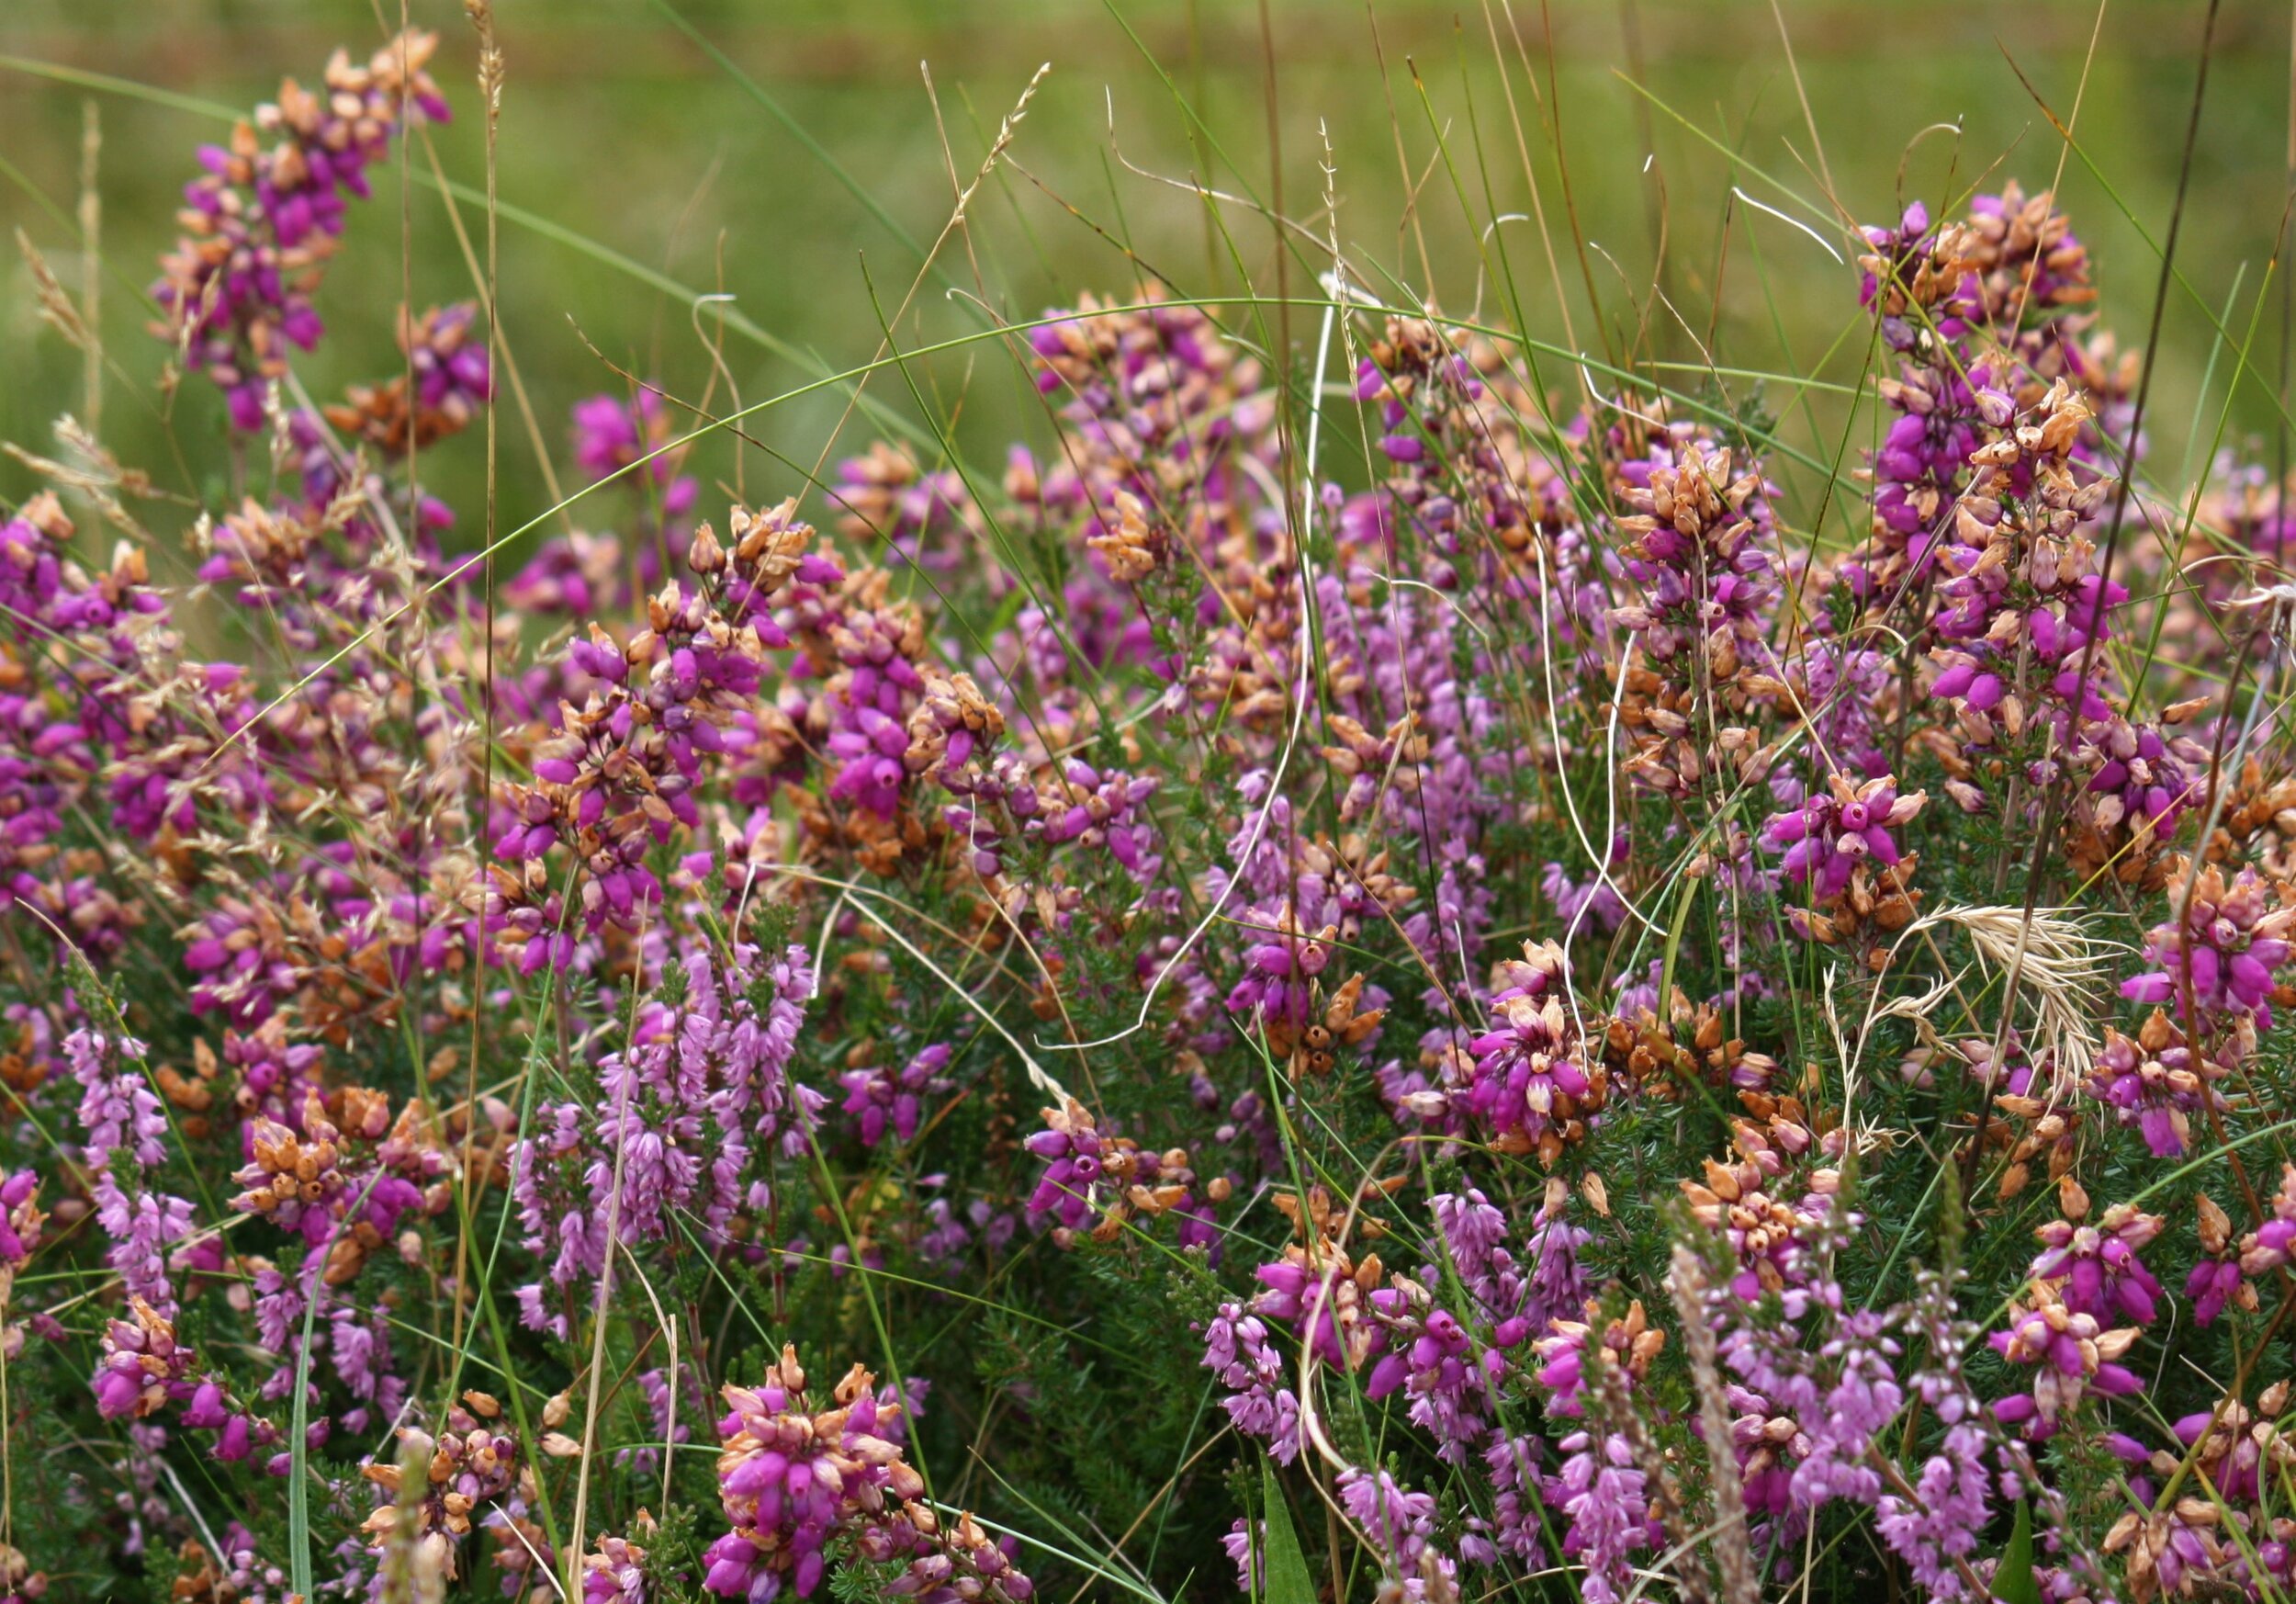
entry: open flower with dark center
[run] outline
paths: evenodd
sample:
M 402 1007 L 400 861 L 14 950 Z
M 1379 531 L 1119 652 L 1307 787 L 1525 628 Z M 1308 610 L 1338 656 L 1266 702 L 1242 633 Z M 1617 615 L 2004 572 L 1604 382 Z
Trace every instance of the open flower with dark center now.
M 1837 897 L 1848 888 L 1853 873 L 1863 863 L 1895 866 L 1902 857 L 1892 830 L 1912 821 L 1928 799 L 1922 791 L 1900 795 L 1891 776 L 1884 775 L 1858 783 L 1838 773 L 1829 776 L 1828 792 L 1812 795 L 1800 808 L 1772 816 L 1762 833 L 1764 842 L 1784 853 L 1780 868 L 1789 881 L 1807 885 L 1820 899 Z

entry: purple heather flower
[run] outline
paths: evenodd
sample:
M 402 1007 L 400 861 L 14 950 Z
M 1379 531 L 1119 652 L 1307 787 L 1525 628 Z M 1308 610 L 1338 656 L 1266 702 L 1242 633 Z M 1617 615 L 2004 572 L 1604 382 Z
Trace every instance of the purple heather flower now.
M 435 35 L 411 31 L 356 66 L 340 51 L 328 64 L 318 94 L 287 81 L 278 98 L 234 130 L 228 147 L 208 146 L 199 152 L 204 173 L 185 186 L 184 235 L 162 261 L 163 276 L 152 295 L 169 320 L 163 332 L 186 344 L 192 360 L 226 392 L 232 426 L 245 433 L 263 427 L 264 392 L 286 370 L 288 347 L 310 350 L 322 331 L 309 293 L 345 227 L 346 198 L 368 195 L 366 169 L 385 158 L 391 140 L 413 114 L 444 122 L 449 111 L 423 68 L 436 45 Z
M 1738 473 L 1729 449 L 1694 439 L 1683 444 L 1677 462 L 1670 446 L 1659 448 L 1667 458 L 1634 462 L 1622 498 L 1633 511 L 1617 525 L 1631 538 L 1622 566 L 1645 592 L 1639 603 L 1611 610 L 1611 622 L 1640 636 L 1650 657 L 1660 664 L 1687 663 L 1694 648 L 1712 653 L 1714 637 L 1728 636 L 1730 648 L 1745 661 L 1766 660 L 1765 623 L 1779 596 L 1778 560 L 1766 487 L 1758 463 Z
M 652 453 L 644 471 L 661 491 L 663 516 L 676 519 L 691 510 L 699 491 L 698 481 L 676 474 L 681 453 L 663 450 L 675 436 L 659 391 L 649 385 L 640 387 L 634 401 L 609 394 L 595 395 L 577 403 L 572 410 L 572 431 L 577 464 L 596 481 L 626 469 Z
M 2027 1306 L 2011 1305 L 2009 1327 L 1987 1339 L 2007 1362 L 2035 1369 L 2031 1390 L 2004 1398 L 1994 1406 L 1994 1415 L 2005 1426 L 2021 1427 L 2034 1441 L 2054 1434 L 2063 1416 L 2089 1392 L 2118 1396 L 2141 1390 L 2142 1384 L 2133 1372 L 2118 1362 L 2139 1335 L 2133 1326 L 2108 1331 L 2094 1315 L 2075 1312 L 2065 1305 L 2054 1282 L 2035 1282 Z
M 1089 1113 L 1072 1100 L 1064 1109 L 1043 1111 L 1047 1128 L 1025 1137 L 1022 1146 L 1048 1165 L 1026 1205 L 1031 1217 L 1056 1214 L 1063 1227 L 1073 1230 L 1082 1227 L 1094 1212 L 1093 1190 L 1101 1181 L 1103 1141 Z
M 2164 1011 L 2155 1010 L 2133 1039 L 2108 1026 L 2105 1042 L 2084 1085 L 2088 1094 L 2113 1110 L 2121 1125 L 2137 1127 L 2155 1157 L 2172 1159 L 2192 1150 L 2192 1115 L 2228 1107 L 2215 1084 L 2229 1072 L 2222 1066 L 2195 1054 Z
M 816 1409 L 793 1349 L 786 1348 L 759 1387 L 726 1387 L 728 1412 L 717 1425 L 725 1445 L 717 1464 L 724 1510 L 731 1528 L 703 1553 L 705 1589 L 757 1604 L 787 1590 L 809 1598 L 823 1580 L 832 1542 L 850 1538 L 856 1557 L 907 1564 L 884 1591 L 931 1604 L 974 1599 L 1019 1604 L 1033 1596 L 1033 1584 L 1012 1565 L 1011 1554 L 962 1514 L 936 1519 L 924 1506 L 925 1484 L 902 1453 L 901 1402 L 879 1395 L 869 1373 L 856 1367 L 837 1388 L 835 1408 Z
M 1278 1462 L 1289 1464 L 1300 1449 L 1298 1396 L 1288 1387 L 1285 1367 L 1272 1344 L 1264 1321 L 1230 1301 L 1205 1327 L 1205 1352 L 1201 1363 L 1212 1371 L 1228 1394 L 1221 1406 L 1240 1433 L 1264 1440 Z
M 2282 1182 L 2271 1199 L 2272 1215 L 2242 1240 L 2239 1262 L 2244 1275 L 2259 1277 L 2296 1262 L 2296 1163 L 2284 1166 Z
M 2192 1304 L 2195 1323 L 2205 1327 L 2239 1298 L 2245 1280 L 2237 1260 L 2205 1259 L 2197 1261 L 2188 1278 L 2184 1293 Z
M 1536 1152 L 1549 1164 L 1581 1129 L 1584 1116 L 1602 1106 L 1598 1075 L 1565 1007 L 1566 965 L 1559 948 L 1549 942 L 1543 946 L 1525 943 L 1525 961 L 1509 966 L 1506 976 L 1511 983 L 1491 1000 L 1495 1028 L 1470 1041 L 1471 1072 L 1466 1084 L 1452 1094 L 1452 1105 L 1494 1133 L 1494 1144 L 1503 1151 Z
M 1249 1523 L 1240 1518 L 1232 1523 L 1231 1531 L 1221 1538 L 1221 1542 L 1230 1561 L 1236 1568 L 1238 1590 L 1249 1597 L 1258 1598 L 1261 1590 L 1259 1578 L 1258 1555 L 1266 1542 L 1265 1521 Z
M 646 1550 L 622 1538 L 602 1535 L 597 1540 L 595 1548 L 582 1558 L 582 1604 L 646 1604 L 649 1591 L 644 1566 Z
M 40 1178 L 36 1170 L 27 1169 L 0 1176 L 0 1264 L 11 1272 L 23 1270 L 39 1245 L 44 1218 L 36 1200 Z
M 1365 1535 L 1388 1573 L 1400 1583 L 1401 1597 L 1412 1604 L 1432 1598 L 1453 1598 L 1453 1562 L 1433 1547 L 1432 1537 L 1436 1515 L 1435 1499 L 1429 1494 L 1405 1492 L 1385 1470 L 1367 1471 L 1351 1466 L 1339 1472 L 1334 1483 L 1340 1507 L 1349 1520 Z
M 848 1093 L 841 1111 L 855 1117 L 861 1139 L 866 1147 L 876 1147 L 890 1128 L 897 1140 L 906 1144 L 916 1136 L 920 1116 L 920 1094 L 948 1088 L 942 1076 L 952 1057 L 952 1047 L 943 1042 L 922 1048 L 898 1074 L 886 1067 L 845 1071 L 838 1079 Z
M 177 1340 L 172 1323 L 141 1298 L 131 1295 L 129 1318 L 108 1321 L 101 1343 L 101 1357 L 92 1384 L 100 1414 L 108 1419 L 146 1418 L 165 1405 L 181 1389 L 188 1395 L 192 1390 L 185 1380 L 193 1361 L 192 1349 Z
M 148 1301 L 160 1316 L 173 1317 L 176 1305 L 166 1266 L 167 1250 L 190 1231 L 192 1210 L 189 1202 L 144 1188 L 144 1173 L 166 1161 L 170 1129 L 166 1113 L 142 1068 L 143 1045 L 130 1038 L 115 1041 L 83 1027 L 65 1039 L 65 1056 L 84 1090 L 78 1113 L 86 1141 L 81 1156 L 91 1175 L 98 1224 L 112 1243 L 107 1258 L 133 1296 Z M 116 1165 L 115 1155 L 125 1156 L 128 1164 Z
M 1885 866 L 1896 864 L 1902 855 L 1891 830 L 1910 821 L 1923 807 L 1927 796 L 1920 791 L 1900 796 L 1887 774 L 1857 783 L 1840 774 L 1830 775 L 1828 793 L 1811 796 L 1800 808 L 1773 816 L 1763 830 L 1763 841 L 1784 853 L 1780 867 L 1788 881 L 1808 885 L 1815 898 L 1827 900 L 1846 891 L 1856 867 L 1869 861 Z
M 433 310 L 405 333 L 409 359 L 413 368 L 418 403 L 424 412 L 445 413 L 458 427 L 492 398 L 492 380 L 487 345 L 471 333 L 478 316 L 478 303 L 466 301 Z
M 2172 1005 L 2179 1018 L 2197 1009 L 2204 1021 L 2228 1023 L 2245 1016 L 2268 1028 L 2274 972 L 2290 959 L 2290 931 L 2296 926 L 2296 909 L 2275 896 L 2253 868 L 2244 867 L 2228 879 L 2217 864 L 2208 864 L 2194 879 L 2180 919 L 2155 926 L 2148 934 L 2144 957 L 2156 967 L 2122 983 L 2122 995 L 2140 1003 Z
M 1429 1201 L 1451 1261 L 1448 1271 L 1466 1291 L 1465 1319 L 1436 1305 L 1427 1288 L 1446 1288 L 1451 1281 L 1441 1265 L 1425 1266 L 1419 1283 L 1402 1280 L 1369 1293 L 1370 1305 L 1389 1329 L 1388 1349 L 1370 1372 L 1366 1392 L 1374 1400 L 1402 1390 L 1412 1420 L 1434 1438 L 1439 1459 L 1463 1464 L 1488 1433 L 1491 1403 L 1530 1351 L 1523 1345 L 1558 1315 L 1581 1309 L 1589 1287 L 1575 1255 L 1590 1234 L 1565 1222 L 1559 1208 L 1542 1208 L 1527 1245 L 1532 1265 L 1527 1274 L 1506 1246 L 1507 1220 L 1472 1188 L 1462 1196 L 1441 1194 Z
M 1580 882 L 1571 881 L 1559 863 L 1549 862 L 1542 868 L 1540 887 L 1566 927 L 1603 933 L 1615 930 L 1626 918 L 1627 909 L 1613 880 L 1606 875 L 1595 874 Z M 1615 870 L 1627 860 L 1628 834 L 1622 830 L 1614 836 L 1608 866 Z
M 1962 1365 L 1973 1329 L 1955 1316 L 1952 1282 L 1938 1272 L 1920 1271 L 1916 1296 L 1908 1307 L 1908 1327 L 1919 1336 L 1926 1355 L 1911 1386 L 1945 1430 L 1939 1451 L 1925 1460 L 1913 1480 L 1918 1502 L 1888 1491 L 1876 1503 L 1876 1526 L 1892 1551 L 1906 1562 L 1917 1583 L 1934 1598 L 1957 1599 L 1965 1596 L 1962 1566 L 1974 1557 L 1991 1516 L 1992 1480 L 1985 1460 L 1994 1439 L 1986 1411 L 1968 1386 Z
M 2253 1312 L 2259 1301 L 2255 1288 L 2243 1271 L 2229 1214 L 2204 1192 L 2195 1199 L 2200 1255 L 2188 1275 L 2185 1292 L 2193 1304 L 2195 1321 L 2203 1327 L 2212 1323 L 2227 1305 Z M 2282 1192 L 2289 1191 L 2284 1176 Z M 2279 1205 L 2275 1198 L 2276 1217 Z
M 1623 1436 L 1582 1430 L 1565 1437 L 1558 1446 L 1564 1457 L 1558 1474 L 1546 1480 L 1544 1500 L 1569 1522 L 1561 1544 L 1563 1554 L 1585 1567 L 1579 1592 L 1585 1604 L 1619 1604 L 1634 1593 L 1635 1554 L 1661 1540 L 1657 1521 L 1651 1514 L 1644 1472 L 1636 1467 L 1630 1447 Z
M 2152 1323 L 2161 1293 L 2158 1282 L 2137 1258 L 2137 1252 L 2160 1234 L 2163 1221 L 2123 1203 L 2110 1206 L 2095 1222 L 2057 1220 L 2039 1227 L 2036 1234 L 2044 1248 L 2029 1271 L 2034 1280 L 2058 1282 L 2066 1309 L 2107 1321 L 2127 1319 L 2141 1327 Z M 2085 1214 L 2087 1199 L 2081 1196 L 2077 1205 Z
M 607 1222 L 625 1245 L 673 1237 L 688 1219 L 706 1241 L 724 1243 L 737 1213 L 771 1203 L 772 1160 L 803 1156 L 826 1099 L 788 1074 L 816 983 L 811 958 L 793 945 L 770 960 L 745 943 L 722 961 L 698 941 L 681 955 L 681 995 L 650 1000 L 638 1009 L 628 1046 L 601 1061 L 596 1099 L 538 1105 L 534 1134 L 512 1151 L 511 1190 L 529 1249 L 546 1260 L 549 1282 L 561 1289 L 602 1275 L 610 1250 Z M 520 1300 L 528 1325 L 549 1323 L 539 1291 Z M 760 1007 L 761 983 L 771 998 Z

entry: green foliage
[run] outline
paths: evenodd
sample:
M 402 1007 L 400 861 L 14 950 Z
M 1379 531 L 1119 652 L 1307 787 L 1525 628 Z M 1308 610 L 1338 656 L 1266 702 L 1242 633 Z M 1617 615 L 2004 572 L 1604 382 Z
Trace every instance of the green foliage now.
M 1290 1518 L 1288 1504 L 1272 1460 L 1262 1459 L 1262 1494 L 1264 1548 L 1257 1556 L 1263 1568 L 1264 1583 L 1258 1597 L 1261 1604 L 1313 1604 L 1318 1596 Z

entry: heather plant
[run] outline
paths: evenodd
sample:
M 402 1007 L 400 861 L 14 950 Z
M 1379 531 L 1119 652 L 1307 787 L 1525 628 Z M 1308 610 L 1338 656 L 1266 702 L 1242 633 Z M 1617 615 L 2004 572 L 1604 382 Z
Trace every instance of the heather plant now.
M 777 433 L 789 395 L 726 400 L 723 346 L 569 397 L 527 393 L 496 318 L 490 206 L 469 210 L 468 299 L 384 311 L 401 364 L 322 400 L 302 366 L 332 320 L 378 314 L 326 273 L 346 231 L 393 225 L 366 197 L 449 112 L 496 124 L 512 61 L 476 0 L 467 35 L 410 31 L 333 59 L 195 155 L 141 350 L 107 339 L 28 239 L 39 310 L 101 384 L 147 383 L 180 448 L 168 469 L 123 463 L 82 416 L 14 455 L 39 483 L 0 518 L 0 1597 L 207 1600 L 1031 1598 L 1476 1599 L 2284 1598 L 2296 1588 L 2296 1441 L 2285 1438 L 2296 1226 L 2290 1047 L 2296 869 L 2283 469 L 2218 426 L 2196 476 L 2152 452 L 2154 345 L 2115 342 L 2089 261 L 2040 157 L 1909 205 L 1765 184 L 1827 252 L 1863 367 L 1804 392 L 1811 446 L 1712 351 L 1689 384 L 1649 329 L 1598 359 L 1535 334 L 1493 220 L 1455 197 L 1503 285 L 1462 315 L 1345 245 L 1335 186 L 1314 216 L 1205 192 L 1220 228 L 1272 223 L 1278 285 L 1199 295 L 1131 258 L 1111 286 L 1039 314 L 972 299 L 973 334 L 906 352 L 906 299 L 873 358 L 810 384 L 848 404 L 816 466 Z M 1009 366 L 1034 412 L 1027 438 L 985 457 L 931 399 L 939 357 Z M 955 193 L 946 246 L 1028 133 L 1032 82 Z M 533 507 L 501 493 L 514 426 L 567 489 Z M 428 476 L 457 452 L 485 464 L 483 503 L 450 506 Z

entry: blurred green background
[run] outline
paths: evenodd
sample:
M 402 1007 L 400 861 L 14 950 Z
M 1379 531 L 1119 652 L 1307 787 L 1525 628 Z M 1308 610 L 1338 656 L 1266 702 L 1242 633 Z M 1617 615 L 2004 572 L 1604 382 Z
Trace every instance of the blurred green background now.
M 1864 351 L 1853 273 L 1785 223 L 1728 204 L 1733 182 L 1767 205 L 1796 209 L 1726 153 L 1816 199 L 1818 158 L 1770 4 L 1468 4 L 1272 0 L 1265 17 L 1250 0 L 498 0 L 509 74 L 501 124 L 501 196 L 548 225 L 502 224 L 504 327 L 562 469 L 566 405 L 621 381 L 597 356 L 698 398 L 714 369 L 687 304 L 645 276 L 725 293 L 768 342 L 730 333 L 726 368 L 746 401 L 870 358 L 952 206 L 941 131 L 966 177 L 1039 63 L 1052 66 L 1010 152 L 896 330 L 904 346 L 981 328 L 972 294 L 1015 318 L 1140 277 L 1120 242 L 1192 294 L 1277 288 L 1270 228 L 1244 203 L 1204 203 L 1179 180 L 1273 198 L 1269 90 L 1284 209 L 1322 228 L 1326 159 L 1348 252 L 1456 312 L 1475 302 L 1481 220 L 1530 209 L 1522 149 L 1538 177 L 1581 345 L 1593 326 L 1563 208 L 1574 208 L 1604 311 L 1631 337 L 1663 227 L 1671 315 L 1654 306 L 1644 350 L 1743 368 L 1854 374 Z M 2106 319 L 2141 345 L 2175 183 L 2205 7 L 2197 2 L 2086 4 L 1780 0 L 1834 191 L 1860 221 L 1893 217 L 1901 193 L 1935 198 L 1990 175 L 2045 187 L 2065 149 L 2009 60 L 2063 115 L 2098 29 L 2077 129 L 2088 158 L 2066 161 L 2065 195 L 2097 256 Z M 179 105 L 0 71 L 0 221 L 24 230 L 76 287 L 84 103 L 100 108 L 104 325 L 114 362 L 147 385 L 163 356 L 132 292 L 148 281 L 196 146 L 223 128 Z M 338 41 L 365 55 L 398 19 L 400 0 L 8 0 L 0 6 L 0 53 L 243 108 L 270 95 L 283 73 L 313 79 Z M 2273 5 L 2224 5 L 2178 261 L 2193 289 L 2245 335 L 2286 195 L 2290 12 Z M 319 302 L 331 335 L 302 369 L 315 395 L 398 370 L 389 331 L 408 262 L 417 304 L 468 296 L 472 285 L 435 190 L 402 191 L 395 167 L 359 210 Z M 11 249 L 0 322 L 0 436 L 42 448 L 57 413 L 83 407 L 79 358 L 38 322 L 28 273 Z M 2184 293 L 2172 299 L 2153 413 L 2155 467 L 2168 478 L 2198 417 L 2204 446 L 2235 361 Z M 1001 348 L 985 342 L 919 367 L 917 382 L 979 461 L 1041 414 Z M 226 485 L 219 405 L 205 382 L 186 385 L 174 416 L 188 482 L 153 412 L 112 380 L 104 433 L 123 457 L 212 500 Z M 450 176 L 482 182 L 473 36 L 458 2 L 411 0 L 411 20 L 443 35 L 433 71 L 458 110 L 433 147 Z M 754 425 L 764 445 L 810 467 L 843 409 L 826 393 L 771 412 Z M 1533 326 L 1561 339 L 1555 291 L 1535 231 L 1511 224 L 1501 236 Z M 2280 341 L 2275 289 L 2250 355 L 2262 370 L 2232 413 L 2235 441 L 2267 429 Z M 546 505 L 523 426 L 504 420 L 505 522 Z M 425 469 L 448 498 L 473 505 L 481 452 L 466 438 Z M 870 393 L 913 415 L 919 404 L 895 372 Z M 793 474 L 752 457 L 750 495 Z M 0 461 L 0 491 L 22 494 L 29 475 Z M 857 450 L 874 428 L 855 422 L 839 444 Z M 1568 194 L 1546 129 L 1559 126 Z

